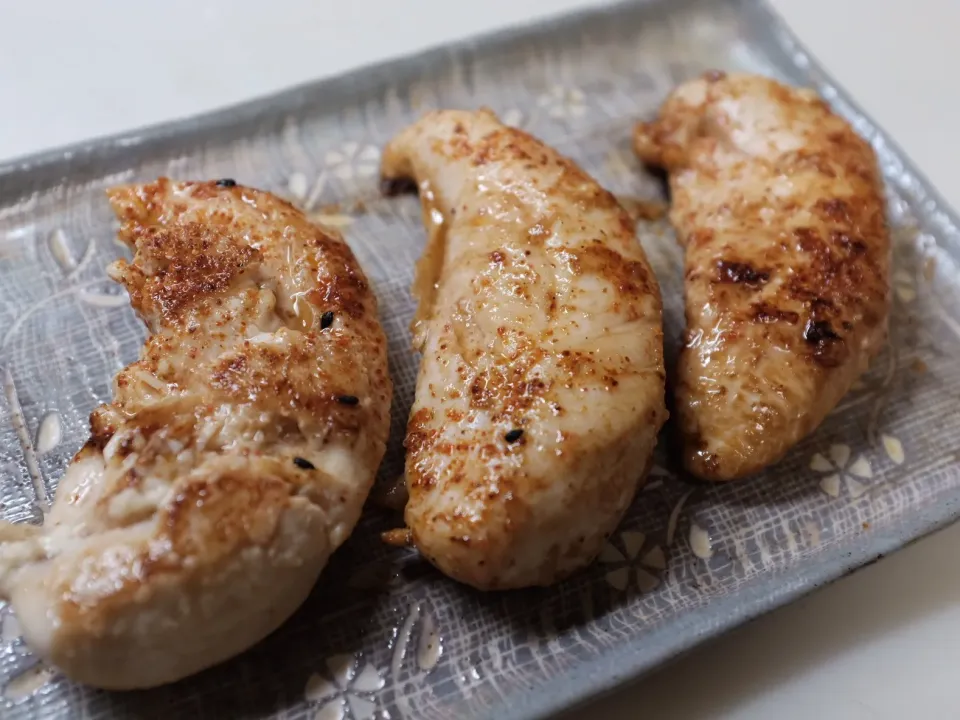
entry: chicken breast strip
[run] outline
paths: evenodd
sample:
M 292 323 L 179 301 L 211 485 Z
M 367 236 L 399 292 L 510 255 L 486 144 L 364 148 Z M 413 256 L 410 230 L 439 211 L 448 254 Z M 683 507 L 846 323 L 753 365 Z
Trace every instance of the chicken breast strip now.
M 648 468 L 658 431 L 665 419 L 660 288 L 634 233 L 634 223 L 613 197 L 568 159 L 521 131 L 502 125 L 492 112 L 435 111 L 399 134 L 385 149 L 381 173 L 386 180 L 412 178 L 418 183 L 429 240 L 417 269 L 414 343 L 423 355 L 406 440 L 409 501 L 404 512 L 413 545 L 443 572 L 478 589 L 498 589 L 551 584 L 592 561 L 628 506 Z
M 713 73 L 678 87 L 665 102 L 656 121 L 637 126 L 634 144 L 641 160 L 668 170 L 672 197 L 671 220 L 685 249 L 686 336 L 677 374 L 676 405 L 686 469 L 704 479 L 728 480 L 750 475 L 775 462 L 823 421 L 885 342 L 889 309 L 889 238 L 885 223 L 883 187 L 872 148 L 810 90 L 791 89 L 764 77 Z
M 53 506 L 42 528 L 5 525 L 0 553 L 0 593 L 11 602 L 31 650 L 75 680 L 106 689 L 142 688 L 174 681 L 239 653 L 275 629 L 303 602 L 331 554 L 352 532 L 385 449 L 391 393 L 385 339 L 377 318 L 377 303 L 349 248 L 335 231 L 312 225 L 298 209 L 270 195 L 230 182 L 174 183 L 162 178 L 153 184 L 113 188 L 108 196 L 122 224 L 119 237 L 136 251 L 133 263 L 114 262 L 108 273 L 127 288 L 134 308 L 152 332 L 138 361 L 118 373 L 113 403 L 96 408 L 91 417 L 92 435 L 61 480 Z

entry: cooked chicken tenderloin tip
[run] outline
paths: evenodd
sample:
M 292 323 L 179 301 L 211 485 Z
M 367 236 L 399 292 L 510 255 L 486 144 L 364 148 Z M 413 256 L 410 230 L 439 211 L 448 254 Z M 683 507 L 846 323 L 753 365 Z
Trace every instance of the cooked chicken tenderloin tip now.
M 676 409 L 686 469 L 702 478 L 721 481 L 744 477 L 775 463 L 823 421 L 884 344 L 888 325 L 890 243 L 885 221 L 883 184 L 872 147 L 812 91 L 790 88 L 765 77 L 712 73 L 679 86 L 667 99 L 655 121 L 637 126 L 634 145 L 641 160 L 668 170 L 672 199 L 670 217 L 685 251 L 686 334 L 677 372 Z
M 174 681 L 238 654 L 277 628 L 303 602 L 330 556 L 353 530 L 385 449 L 392 389 L 387 372 L 386 341 L 377 317 L 377 302 L 351 251 L 336 231 L 311 224 L 298 209 L 270 195 L 229 181 L 176 183 L 162 178 L 154 183 L 110 189 L 109 199 L 121 223 L 120 238 L 136 252 L 132 265 L 121 259 L 109 267 L 109 275 L 127 288 L 133 307 L 151 331 L 139 359 L 116 376 L 113 401 L 91 413 L 92 436 L 67 469 L 43 527 L 4 526 L 0 548 L 0 594 L 10 600 L 31 650 L 76 681 L 111 689 L 144 688 Z
M 412 178 L 419 188 L 428 238 L 413 290 L 419 305 L 413 325 L 414 342 L 422 358 L 406 440 L 407 529 L 389 537 L 409 542 L 444 573 L 476 588 L 488 590 L 552 584 L 593 561 L 607 536 L 615 529 L 647 472 L 659 430 L 665 419 L 660 288 L 635 235 L 634 222 L 617 201 L 574 163 L 522 131 L 503 125 L 491 111 L 432 111 L 386 145 L 381 172 L 388 184 Z

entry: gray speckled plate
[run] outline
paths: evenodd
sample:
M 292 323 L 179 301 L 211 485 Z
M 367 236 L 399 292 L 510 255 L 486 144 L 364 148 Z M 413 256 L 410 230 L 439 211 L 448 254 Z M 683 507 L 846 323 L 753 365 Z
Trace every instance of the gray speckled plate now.
M 402 431 L 413 390 L 416 359 L 408 349 L 412 266 L 424 242 L 416 198 L 381 199 L 377 192 L 378 149 L 391 134 L 428 107 L 486 105 L 575 158 L 617 194 L 655 198 L 661 187 L 636 164 L 628 141 L 635 120 L 650 116 L 672 85 L 709 67 L 754 69 L 816 87 L 875 144 L 887 180 L 895 246 L 892 342 L 823 426 L 776 467 L 752 481 L 717 487 L 693 487 L 676 478 L 671 458 L 660 455 L 651 480 L 594 567 L 551 590 L 482 595 L 444 579 L 409 553 L 382 546 L 376 533 L 396 520 L 374 507 L 325 573 L 308 603 L 282 629 L 245 655 L 175 686 L 148 692 L 111 694 L 75 687 L 32 659 L 7 608 L 0 611 L 0 715 L 7 717 L 267 717 L 370 720 L 374 718 L 529 718 L 545 716 L 637 675 L 686 648 L 805 592 L 956 518 L 960 496 L 960 361 L 960 236 L 955 219 L 886 137 L 824 76 L 765 7 L 755 0 L 667 0 L 615 6 L 386 64 L 190 121 L 75 147 L 0 167 L 0 502 L 6 519 L 38 522 L 37 495 L 51 495 L 58 478 L 87 435 L 89 410 L 107 398 L 113 373 L 134 358 L 145 335 L 120 290 L 105 277 L 104 266 L 120 253 L 103 190 L 109 184 L 167 174 L 180 178 L 232 177 L 282 194 L 343 228 L 380 296 L 397 388 L 392 441 L 381 478 L 397 477 L 402 467 Z M 663 284 L 668 338 L 681 334 L 679 253 L 667 224 L 642 221 L 637 229 Z

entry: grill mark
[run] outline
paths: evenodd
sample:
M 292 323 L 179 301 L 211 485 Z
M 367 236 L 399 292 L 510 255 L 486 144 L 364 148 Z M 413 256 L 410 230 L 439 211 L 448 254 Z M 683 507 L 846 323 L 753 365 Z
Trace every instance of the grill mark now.
M 754 311 L 753 319 L 757 321 L 766 324 L 784 321 L 793 324 L 799 321 L 799 314 L 795 312 L 781 309 L 771 304 L 765 302 L 761 302 L 753 307 Z
M 753 289 L 758 288 L 767 283 L 769 279 L 769 272 L 757 270 L 748 263 L 720 260 L 717 264 L 719 275 L 719 282 L 726 284 L 741 284 Z
M 845 355 L 845 347 L 842 338 L 834 331 L 829 322 L 810 318 L 804 329 L 804 340 L 813 347 L 813 357 L 818 364 L 828 368 L 836 367 L 842 363 Z

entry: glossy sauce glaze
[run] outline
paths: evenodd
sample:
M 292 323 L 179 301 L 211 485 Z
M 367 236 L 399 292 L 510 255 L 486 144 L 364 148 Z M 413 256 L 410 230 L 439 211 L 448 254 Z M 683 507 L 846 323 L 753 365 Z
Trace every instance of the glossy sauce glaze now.
M 729 480 L 754 473 L 779 460 L 795 443 L 816 428 L 855 381 L 884 343 L 888 322 L 890 242 L 885 222 L 883 188 L 872 147 L 810 90 L 790 89 L 764 77 L 712 73 L 678 87 L 663 105 L 658 120 L 637 126 L 634 143 L 641 160 L 669 170 L 672 199 L 670 218 L 685 249 L 686 337 L 677 372 L 676 407 L 687 470 L 709 480 Z
M 420 304 L 414 324 L 414 342 L 423 355 L 406 441 L 406 476 L 410 498 L 404 514 L 410 531 L 391 534 L 393 541 L 408 542 L 450 576 L 484 590 L 549 584 L 592 561 L 628 506 L 647 469 L 659 429 L 665 419 L 660 290 L 634 233 L 634 222 L 613 197 L 570 161 L 523 132 L 503 125 L 490 111 L 431 113 L 396 137 L 385 149 L 382 170 L 385 180 L 415 179 L 421 190 L 429 239 L 414 291 Z
M 0 596 L 9 599 L 32 651 L 74 680 L 105 688 L 149 687 L 182 678 L 244 650 L 280 625 L 304 600 L 332 552 L 346 540 L 355 525 L 385 449 L 392 388 L 387 372 L 386 341 L 378 321 L 376 299 L 349 248 L 336 231 L 313 225 L 296 208 L 272 196 L 228 181 L 179 184 L 163 178 L 151 184 L 113 188 L 108 195 L 121 224 L 120 237 L 136 252 L 132 264 L 120 259 L 107 271 L 129 291 L 131 304 L 151 332 L 138 360 L 119 372 L 114 382 L 114 399 L 91 414 L 91 436 L 63 476 L 43 527 L 0 524 Z M 330 314 L 334 319 L 324 327 L 319 319 Z

